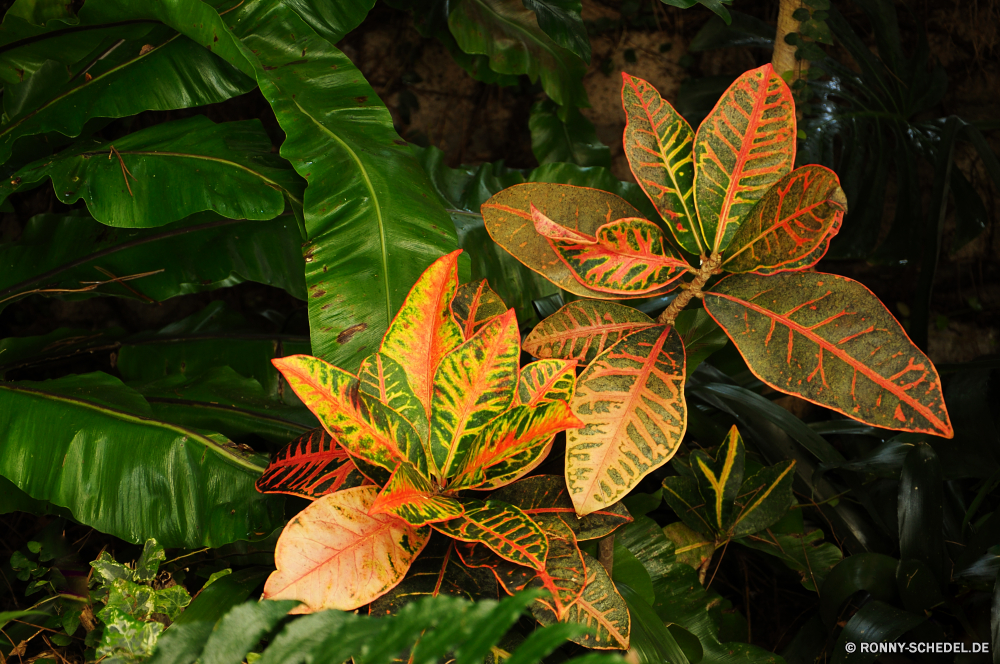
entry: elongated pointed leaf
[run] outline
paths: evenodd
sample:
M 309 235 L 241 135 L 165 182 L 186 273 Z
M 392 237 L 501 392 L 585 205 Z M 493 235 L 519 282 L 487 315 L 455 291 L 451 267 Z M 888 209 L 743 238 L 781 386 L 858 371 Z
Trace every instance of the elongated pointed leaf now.
M 594 630 L 594 634 L 588 634 L 572 640 L 589 648 L 598 649 L 628 649 L 631 620 L 626 603 L 619 593 L 602 565 L 596 559 L 583 552 L 586 575 L 585 587 L 580 597 L 567 607 L 563 615 L 563 621 L 580 623 Z M 559 620 L 551 600 L 541 599 L 531 604 L 532 614 L 544 625 L 553 624 Z
M 694 163 L 692 157 L 694 133 L 686 120 L 646 81 L 623 72 L 622 103 L 626 116 L 624 139 L 625 153 L 634 176 L 654 204 L 680 246 L 694 255 L 707 255 L 707 250 L 701 239 L 706 235 L 700 227 L 694 203 Z
M 492 290 L 485 278 L 474 282 L 463 284 L 459 287 L 450 305 L 452 314 L 462 330 L 464 339 L 469 339 L 484 326 L 493 319 L 504 314 L 508 309 L 501 298 Z
M 662 289 L 684 274 L 687 263 L 664 244 L 662 233 L 656 224 L 641 218 L 620 219 L 601 226 L 593 238 L 567 229 L 554 222 L 532 206 L 532 218 L 537 232 L 545 237 L 561 260 L 570 270 L 575 278 L 590 289 L 613 294 L 640 294 Z
M 456 476 L 450 486 L 456 488 L 492 489 L 509 483 L 526 474 L 544 460 L 548 453 L 554 436 L 558 432 L 581 426 L 580 422 L 572 412 L 567 401 L 549 401 L 534 407 L 520 405 L 512 408 L 488 423 L 471 445 L 467 454 L 458 466 Z
M 705 298 L 705 308 L 732 339 L 753 373 L 769 385 L 875 426 L 952 437 L 953 431 L 940 388 L 940 379 L 934 365 L 911 341 L 887 308 L 864 285 L 841 276 L 809 272 L 762 276 L 751 274 L 735 275 L 722 280 Z
M 439 477 L 452 477 L 480 432 L 490 421 L 508 409 L 514 400 L 520 351 L 516 317 L 512 308 L 504 315 L 495 319 L 472 338 L 443 357 L 434 375 L 434 390 L 431 405 L 433 416 L 431 423 L 430 448 L 433 455 L 433 464 Z
M 739 490 L 739 495 L 736 500 L 735 519 L 731 531 L 734 537 L 739 537 L 764 530 L 782 518 L 794 502 L 792 490 L 793 472 L 795 459 L 764 468 L 747 478 Z
M 664 499 L 677 516 L 691 529 L 709 538 L 716 530 L 716 520 L 700 491 L 698 483 L 694 478 L 686 475 L 666 476 L 662 481 Z
M 157 420 L 144 398 L 109 375 L 93 373 L 40 382 L 0 382 L 0 473 L 33 498 L 68 508 L 79 522 L 138 545 L 151 537 L 166 547 L 195 548 L 264 537 L 281 525 L 283 499 L 257 494 L 252 485 L 264 468 L 265 458 L 240 452 L 228 439 Z
M 282 532 L 275 549 L 275 563 L 277 570 L 268 578 L 262 599 L 296 599 L 303 602 L 293 613 L 306 613 L 331 608 L 349 611 L 369 603 L 389 590 L 401 581 L 410 565 L 426 544 L 430 533 L 429 528 L 416 528 L 391 515 L 371 516 L 368 512 L 378 492 L 377 486 L 361 486 L 327 495 L 310 504 Z
M 464 542 L 456 542 L 456 549 L 463 563 L 467 566 L 472 568 L 489 570 L 498 583 L 500 588 L 510 595 L 523 591 L 538 575 L 538 570 L 528 566 L 516 564 L 498 555 L 482 543 Z
M 789 88 L 769 64 L 742 74 L 729 88 L 703 122 L 696 133 L 693 149 L 695 165 L 695 202 L 701 224 L 704 245 L 714 253 L 725 249 L 731 241 L 743 219 L 771 186 L 792 170 L 795 158 L 796 124 L 794 103 Z
M 216 124 L 201 114 L 190 118 L 156 125 L 110 142 L 93 140 L 80 141 L 55 155 L 25 166 L 0 183 L 0 203 L 24 185 L 49 178 L 61 202 L 71 204 L 82 198 L 95 219 L 110 226 L 133 228 L 161 226 L 209 209 L 227 218 L 261 220 L 276 217 L 285 209 L 286 200 L 301 209 L 304 183 L 285 161 L 271 154 L 271 141 L 258 120 Z M 185 191 L 185 195 L 177 196 L 178 187 Z
M 370 514 L 391 514 L 402 519 L 413 526 L 420 526 L 461 516 L 464 511 L 463 505 L 453 497 L 440 494 L 435 486 L 407 463 L 402 463 L 397 467 L 389 481 L 371 506 Z
M 684 351 L 678 334 L 671 327 L 658 325 L 626 336 L 597 357 L 579 378 L 572 410 L 586 425 L 567 434 L 566 467 L 567 486 L 578 514 L 585 515 L 612 504 L 637 485 L 644 476 L 667 461 L 675 452 L 686 430 L 687 410 L 683 390 L 685 380 Z
M 532 204 L 547 217 L 565 228 L 593 237 L 601 226 L 611 220 L 639 216 L 638 211 L 622 198 L 601 190 L 545 183 L 523 183 L 500 191 L 483 204 L 481 208 L 485 226 L 493 240 L 530 269 L 542 275 L 561 288 L 584 297 L 608 299 L 610 295 L 590 288 L 578 281 L 552 248 L 546 238 L 536 232 L 531 213 Z
M 846 197 L 834 172 L 824 167 L 812 165 L 799 168 L 786 175 L 770 188 L 742 222 L 731 243 L 724 253 L 722 267 L 727 272 L 752 272 L 764 274 L 805 269 L 812 266 L 823 257 L 833 236 L 838 232 L 847 206 Z
M 560 163 L 574 164 L 583 167 L 611 167 L 611 150 L 601 142 L 592 123 L 576 107 L 561 107 L 549 98 L 536 103 L 531 107 L 529 122 L 532 151 L 540 165 Z
M 690 376 L 700 364 L 715 352 L 725 347 L 729 342 L 728 338 L 725 333 L 703 309 L 688 309 L 680 313 L 675 320 L 674 327 L 681 336 L 685 350 L 687 375 Z
M 518 382 L 517 395 L 518 404 L 533 407 L 547 401 L 561 401 L 569 403 L 574 395 L 576 379 L 576 360 L 540 360 L 526 365 L 522 368 Z
M 714 460 L 702 451 L 695 451 L 690 458 L 691 468 L 698 483 L 700 492 L 712 517 L 712 526 L 720 533 L 726 532 L 732 519 L 734 505 L 744 478 L 744 466 L 745 454 L 743 440 L 734 424 L 717 452 Z
M 369 483 L 367 479 L 357 468 L 345 450 L 339 446 L 333 438 L 321 428 L 317 428 L 295 439 L 279 452 L 256 483 L 256 489 L 262 493 L 281 493 L 299 496 L 313 500 L 327 494 Z
M 304 404 L 312 410 L 326 429 L 349 454 L 356 458 L 391 472 L 406 458 L 421 472 L 426 472 L 427 462 L 417 434 L 411 425 L 397 413 L 372 397 L 358 391 L 358 378 L 315 357 L 298 355 L 273 360 L 273 364 L 283 375 Z
M 374 397 L 404 417 L 413 427 L 422 441 L 427 439 L 428 433 L 427 415 L 423 405 L 410 387 L 406 371 L 400 363 L 383 353 L 376 353 L 362 362 L 359 374 L 359 390 Z
M 566 305 L 536 326 L 523 342 L 524 350 L 538 357 L 547 358 L 578 359 L 586 365 L 607 348 L 629 333 L 652 326 L 654 322 L 650 317 L 634 308 L 615 303 L 598 300 L 577 300 Z
M 466 542 L 477 542 L 481 543 L 503 558 L 515 563 L 538 570 L 543 568 L 548 545 L 545 534 L 535 522 L 521 510 L 499 501 L 464 500 L 465 514 L 458 519 L 433 524 L 433 528 L 450 537 Z
M 579 541 L 594 539 L 606 536 L 622 525 L 631 522 L 632 518 L 622 503 L 618 502 L 584 516 L 577 516 L 575 509 L 567 491 L 565 479 L 559 475 L 539 475 L 522 479 L 499 489 L 490 496 L 517 507 L 530 516 L 555 515 L 562 519 L 566 525 L 570 527 Z

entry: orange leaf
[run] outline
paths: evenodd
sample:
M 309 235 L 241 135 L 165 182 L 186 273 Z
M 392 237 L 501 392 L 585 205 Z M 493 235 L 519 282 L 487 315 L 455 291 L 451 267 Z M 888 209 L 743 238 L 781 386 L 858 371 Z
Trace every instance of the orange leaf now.
M 437 488 L 408 464 L 404 463 L 398 467 L 371 507 L 370 514 L 390 513 L 415 526 L 420 526 L 461 516 L 464 511 L 462 504 L 452 497 L 440 494 Z
M 295 439 L 279 452 L 256 483 L 256 488 L 262 493 L 281 493 L 303 497 L 312 500 L 327 494 L 368 483 L 368 479 L 361 473 L 345 450 L 322 428 L 316 428 Z

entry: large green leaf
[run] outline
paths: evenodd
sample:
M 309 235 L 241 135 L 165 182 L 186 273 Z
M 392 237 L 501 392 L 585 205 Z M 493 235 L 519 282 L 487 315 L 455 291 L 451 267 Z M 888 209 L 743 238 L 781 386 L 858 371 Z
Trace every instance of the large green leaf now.
M 43 214 L 31 218 L 17 241 L 0 245 L 0 309 L 19 298 L 32 293 L 59 295 L 76 292 L 75 298 L 105 295 L 162 301 L 181 294 L 199 292 L 236 284 L 246 280 L 277 286 L 302 299 L 306 297 L 299 233 L 296 222 L 290 217 L 266 221 L 224 219 L 213 213 L 202 213 L 157 229 L 111 229 L 89 218 L 71 215 Z
M 925 432 L 952 438 L 953 432 L 942 394 L 940 379 L 932 362 L 911 342 L 895 318 L 864 285 L 841 276 L 811 272 L 794 272 L 767 276 L 752 274 L 733 275 L 720 282 L 704 297 L 705 308 L 732 339 L 753 372 L 772 387 L 841 412 L 851 418 L 885 428 Z
M 532 105 L 529 121 L 531 136 L 532 150 L 539 164 L 562 162 L 576 164 L 580 166 L 594 166 L 611 167 L 611 156 L 609 148 L 600 141 L 592 124 L 578 109 L 572 107 L 565 110 L 566 117 L 565 121 L 559 117 L 559 107 L 549 99 Z
M 61 203 L 70 204 L 82 198 L 95 219 L 110 226 L 133 228 L 161 226 L 209 209 L 227 218 L 261 220 L 276 217 L 284 210 L 286 199 L 294 207 L 301 209 L 303 182 L 287 163 L 271 154 L 271 141 L 258 120 L 216 124 L 203 115 L 197 115 L 190 118 L 159 124 L 112 141 L 82 140 L 53 157 L 34 162 L 18 170 L 9 181 L 0 182 L 0 203 L 24 184 L 50 178 Z
M 586 26 L 581 18 L 582 4 L 581 0 L 523 0 L 524 7 L 535 12 L 539 27 L 562 47 L 575 53 L 588 64 L 591 58 L 591 50 Z
M 581 59 L 555 42 L 540 28 L 535 16 L 520 0 L 461 0 L 450 12 L 448 24 L 458 44 L 465 53 L 487 55 L 490 59 L 490 68 L 502 74 L 526 74 L 534 81 L 540 79 L 543 88 L 552 99 L 562 106 L 590 106 L 581 81 L 586 68 Z
M 252 485 L 265 466 L 261 457 L 240 453 L 228 439 L 216 434 L 206 434 L 155 419 L 147 401 L 113 377 L 95 372 L 46 382 L 0 383 L 0 473 L 34 498 L 68 508 L 79 521 L 132 543 L 140 543 L 151 537 L 167 547 L 195 548 L 263 537 L 282 524 L 282 498 L 258 494 Z

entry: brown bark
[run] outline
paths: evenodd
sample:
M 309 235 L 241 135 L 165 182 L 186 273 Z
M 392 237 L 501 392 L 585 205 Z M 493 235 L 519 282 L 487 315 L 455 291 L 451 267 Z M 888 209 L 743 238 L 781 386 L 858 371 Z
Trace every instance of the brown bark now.
M 808 60 L 796 60 L 795 53 L 797 46 L 785 43 L 785 35 L 798 32 L 800 23 L 791 16 L 796 10 L 804 6 L 802 0 L 780 0 L 776 36 L 772 60 L 772 66 L 779 76 L 788 71 L 793 71 L 792 78 L 787 81 L 790 85 L 793 81 L 803 78 L 808 70 L 809 64 Z

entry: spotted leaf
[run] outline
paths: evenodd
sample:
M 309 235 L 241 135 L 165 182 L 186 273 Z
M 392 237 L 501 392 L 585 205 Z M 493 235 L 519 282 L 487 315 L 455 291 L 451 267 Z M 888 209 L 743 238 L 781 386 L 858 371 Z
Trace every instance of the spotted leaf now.
M 575 389 L 577 363 L 573 360 L 540 360 L 524 366 L 521 370 L 518 382 L 517 395 L 517 403 L 532 407 L 546 401 L 563 401 L 568 403 L 572 399 Z
M 576 359 L 586 364 L 625 335 L 637 330 L 653 326 L 654 322 L 649 316 L 629 306 L 600 300 L 579 300 L 567 304 L 536 326 L 523 342 L 523 349 L 536 357 L 548 358 Z
M 929 433 L 951 438 L 953 431 L 941 391 L 940 378 L 934 365 L 911 341 L 887 308 L 864 285 L 841 276 L 811 272 L 791 272 L 767 276 L 752 274 L 733 275 L 719 282 L 705 297 L 704 307 L 733 341 L 754 374 L 770 386 L 834 410 L 859 421 L 883 428 Z
M 698 129 L 694 140 L 693 155 L 695 164 L 694 197 L 703 237 L 703 245 L 713 252 L 720 252 L 728 246 L 743 219 L 771 186 L 792 170 L 795 158 L 796 124 L 794 103 L 789 88 L 768 64 L 743 74 L 730 86 Z
M 536 523 L 522 511 L 499 501 L 464 500 L 465 512 L 463 516 L 453 520 L 432 524 L 434 529 L 456 540 L 481 543 L 506 560 L 538 570 L 543 568 L 548 546 L 545 534 Z
M 659 325 L 629 334 L 599 355 L 579 377 L 572 410 L 586 425 L 567 434 L 566 469 L 567 486 L 578 514 L 585 515 L 612 504 L 637 485 L 644 476 L 667 461 L 676 451 L 686 429 L 687 413 L 683 390 L 685 379 L 685 355 L 679 335 L 669 326 Z
M 368 515 L 377 494 L 377 486 L 361 486 L 327 495 L 311 503 L 288 524 L 279 538 L 275 550 L 275 570 L 265 584 L 263 599 L 294 599 L 304 602 L 292 613 L 308 613 L 325 609 L 352 610 L 369 603 L 399 583 L 428 540 L 431 529 L 414 527 L 391 515 Z
M 359 372 L 359 391 L 374 397 L 401 415 L 412 425 L 422 441 L 427 440 L 428 434 L 428 421 L 423 407 L 410 387 L 405 369 L 395 360 L 383 353 L 377 353 L 368 357 L 362 362 Z
M 485 325 L 493 319 L 506 313 L 507 307 L 501 298 L 490 287 L 486 280 L 482 279 L 478 281 L 460 285 L 455 296 L 450 305 L 453 317 L 462 330 L 464 339 L 469 339 Z
M 255 484 L 260 493 L 280 493 L 294 495 L 313 500 L 327 494 L 368 483 L 367 479 L 358 469 L 345 450 L 339 446 L 333 438 L 321 428 L 316 428 L 295 439 L 279 452 Z
M 688 267 L 686 261 L 675 254 L 664 242 L 662 232 L 656 224 L 641 218 L 620 219 L 602 225 L 593 237 L 569 230 L 549 219 L 536 208 L 532 207 L 532 216 L 537 232 L 546 238 L 559 257 L 581 283 L 594 290 L 618 295 L 631 294 L 643 294 L 663 289 L 684 274 Z
M 623 72 L 622 103 L 626 116 L 626 124 L 623 141 L 626 155 L 633 175 L 655 206 L 680 246 L 694 255 L 706 255 L 707 251 L 702 242 L 703 233 L 697 226 L 698 219 L 693 201 L 694 167 L 692 152 L 694 133 L 686 120 L 646 81 Z
M 435 522 L 456 518 L 464 512 L 463 506 L 455 498 L 440 494 L 435 486 L 406 462 L 396 468 L 389 481 L 379 494 L 370 510 L 370 514 L 391 514 L 402 519 L 413 526 L 420 526 Z
M 764 274 L 805 269 L 815 264 L 825 254 L 831 239 L 839 230 L 847 205 L 847 201 L 836 174 L 825 167 L 813 165 L 796 169 L 774 184 L 743 220 L 730 245 L 723 254 L 722 269 L 729 272 L 752 272 Z

